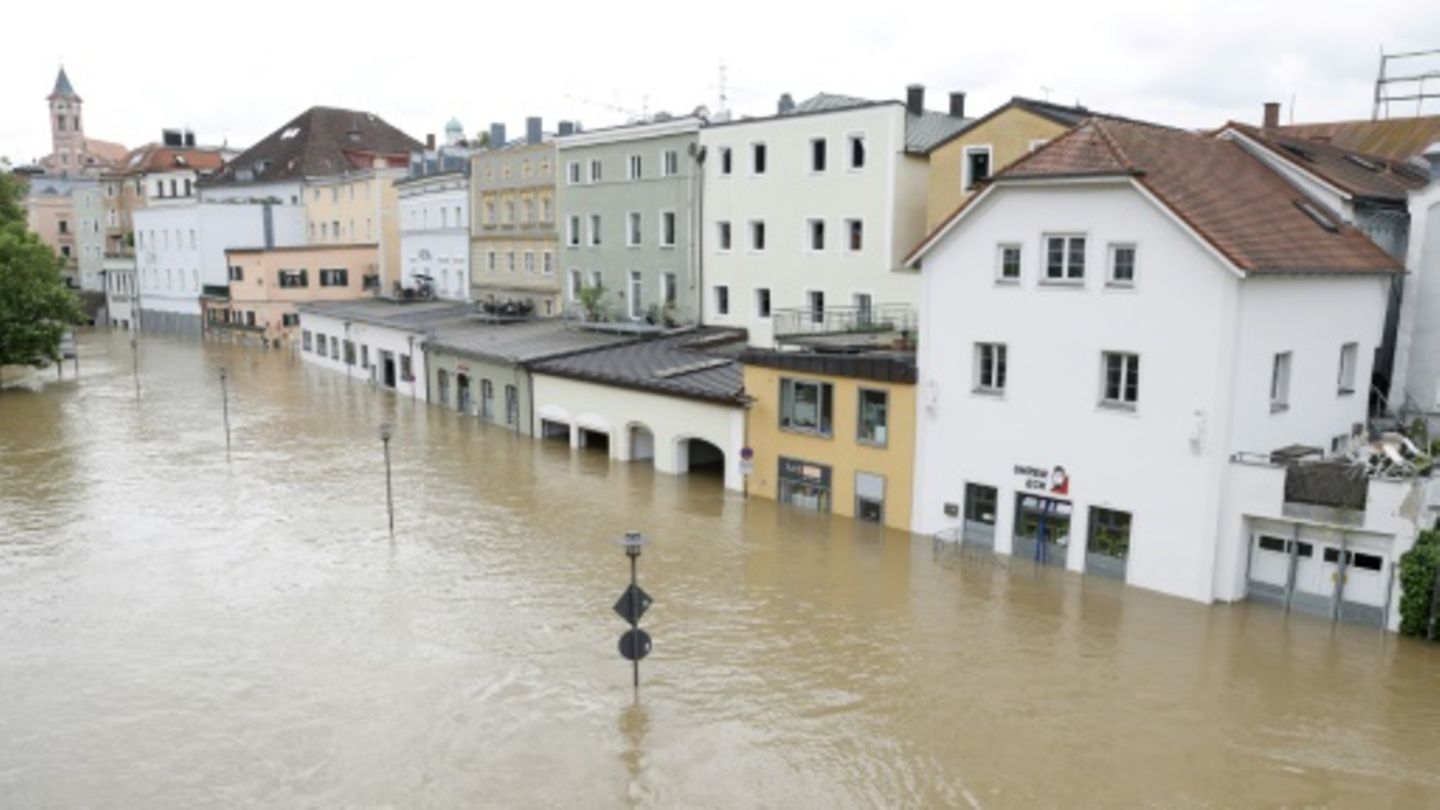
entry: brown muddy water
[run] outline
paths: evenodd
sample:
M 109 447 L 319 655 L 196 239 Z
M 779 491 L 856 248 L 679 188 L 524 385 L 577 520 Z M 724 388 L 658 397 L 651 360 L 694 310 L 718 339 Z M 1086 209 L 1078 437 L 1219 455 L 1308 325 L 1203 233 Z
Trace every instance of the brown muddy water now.
M 1440 805 L 1440 648 L 1257 605 L 1201 606 L 1021 562 L 961 554 L 927 540 L 728 495 L 715 477 L 673 477 L 525 438 L 373 390 L 280 353 L 146 337 L 141 346 L 142 399 L 136 403 L 127 338 L 98 333 L 82 336 L 80 381 L 42 373 L 0 394 L 0 805 L 7 807 L 387 806 L 1148 807 L 1419 807 Z M 641 583 L 657 600 L 644 622 L 655 639 L 637 704 L 615 644 L 623 625 L 610 608 L 627 580 L 626 560 L 611 539 L 633 527 L 654 538 L 640 562 Z M 397 538 L 387 537 L 382 452 L 375 426 L 393 420 Z M 226 462 L 217 368 L 230 367 L 234 460 Z

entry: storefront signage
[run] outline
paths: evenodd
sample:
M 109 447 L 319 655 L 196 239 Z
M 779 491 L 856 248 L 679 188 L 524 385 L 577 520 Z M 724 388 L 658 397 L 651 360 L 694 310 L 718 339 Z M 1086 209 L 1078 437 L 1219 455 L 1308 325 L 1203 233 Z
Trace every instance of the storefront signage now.
M 1024 479 L 1023 486 L 1026 490 L 1037 492 L 1046 492 L 1053 495 L 1068 496 L 1069 480 L 1068 474 L 1064 467 L 1058 465 L 1048 468 L 1016 464 L 1013 472 Z
M 831 470 L 828 466 L 815 464 L 787 458 L 780 458 L 780 475 L 782 479 L 805 482 L 829 488 L 831 476 Z

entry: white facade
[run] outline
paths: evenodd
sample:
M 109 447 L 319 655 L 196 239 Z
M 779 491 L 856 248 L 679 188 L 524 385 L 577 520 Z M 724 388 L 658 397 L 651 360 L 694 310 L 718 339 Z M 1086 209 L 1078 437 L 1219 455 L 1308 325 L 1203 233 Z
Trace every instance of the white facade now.
M 106 311 L 109 324 L 112 328 L 133 329 L 137 328 L 136 317 L 136 305 L 137 283 L 134 256 L 107 256 L 104 260 L 103 274 L 106 299 Z
M 105 241 L 105 213 L 102 184 L 92 180 L 76 180 L 72 188 L 73 222 L 75 230 L 75 248 L 77 255 L 77 282 L 82 291 L 101 292 L 104 288 L 103 272 Z
M 1432 169 L 1432 179 L 1427 187 L 1409 195 L 1410 232 L 1405 262 L 1407 274 L 1398 333 L 1396 359 L 1390 399 L 1398 407 L 1408 402 L 1428 411 L 1440 411 L 1440 182 Z
M 915 272 L 902 266 L 902 258 L 924 236 L 927 160 L 905 153 L 905 108 L 897 102 L 819 113 L 785 115 L 756 121 L 716 124 L 700 130 L 700 141 L 706 151 L 702 236 L 704 260 L 703 323 L 748 328 L 752 345 L 770 345 L 774 339 L 770 311 L 917 304 L 919 285 Z M 757 171 L 757 148 L 764 147 L 764 172 Z M 762 247 L 757 229 L 764 229 Z
M 701 450 L 690 443 L 693 438 L 709 443 L 723 453 L 725 488 L 743 492 L 743 482 L 738 465 L 739 454 L 744 445 L 744 409 L 738 407 L 537 373 L 532 376 L 534 415 L 532 436 L 552 438 L 564 436 L 573 448 L 587 446 L 589 433 L 606 434 L 610 458 L 620 462 L 651 460 L 658 472 L 684 475 L 690 468 L 693 454 L 697 461 Z
M 427 377 L 424 366 L 424 330 L 403 328 L 363 322 L 330 315 L 323 315 L 302 309 L 300 313 L 300 356 L 307 363 L 379 386 L 386 387 L 423 402 L 427 400 Z M 353 364 L 346 363 L 345 341 L 353 342 Z M 338 353 L 332 351 L 332 346 L 340 348 Z
M 228 287 L 229 279 L 225 253 L 227 249 L 304 245 L 304 210 L 300 205 L 239 202 L 191 201 L 183 203 L 152 206 L 134 211 L 136 247 L 136 268 L 147 327 L 196 334 L 200 332 L 200 298 L 205 286 Z
M 1097 508 L 1130 515 L 1128 557 L 1121 567 L 1128 583 L 1201 602 L 1245 597 L 1246 519 L 1230 485 L 1236 453 L 1267 453 L 1294 443 L 1325 448 L 1366 422 L 1366 384 L 1384 320 L 1388 275 L 1246 277 L 1129 179 L 990 187 L 923 256 L 919 348 L 920 380 L 913 526 L 920 533 L 992 534 L 997 553 L 1015 549 L 1017 521 L 1034 526 L 1036 507 L 1071 510 L 1068 531 L 1048 523 L 1046 539 L 1065 539 L 1054 552 L 1071 571 L 1101 564 L 1087 558 L 1088 523 Z M 1058 284 L 1041 282 L 1046 235 L 1084 237 L 1084 283 Z M 1106 352 L 1137 356 L 1138 384 L 1134 403 L 1106 403 Z M 992 526 L 966 521 L 966 484 L 996 488 Z M 1133 285 L 1111 284 L 1108 280 L 1111 246 L 1133 246 L 1136 258 Z M 980 344 L 1004 344 L 1006 378 L 998 390 L 979 368 Z M 1000 278 L 1002 245 L 1020 248 L 1019 280 Z M 1279 354 L 1288 354 L 1285 384 L 1272 402 L 1272 381 Z M 1264 514 L 1280 514 L 1279 500 L 1265 504 Z
M 429 276 L 436 298 L 468 302 L 470 296 L 469 178 L 461 172 L 414 179 L 398 183 L 402 284 L 407 289 L 417 287 L 416 274 Z

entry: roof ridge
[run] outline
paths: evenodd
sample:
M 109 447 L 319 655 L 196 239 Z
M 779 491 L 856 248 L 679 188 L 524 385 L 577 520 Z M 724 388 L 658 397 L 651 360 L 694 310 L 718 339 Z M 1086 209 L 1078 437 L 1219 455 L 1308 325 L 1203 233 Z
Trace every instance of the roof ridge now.
M 1139 171 L 1136 166 L 1112 135 L 1104 124 L 1111 123 L 1107 120 L 1091 117 L 1081 124 L 1081 127 L 1092 124 L 1100 135 L 1102 140 L 1111 151 L 1112 155 L 1123 168 L 1128 171 Z

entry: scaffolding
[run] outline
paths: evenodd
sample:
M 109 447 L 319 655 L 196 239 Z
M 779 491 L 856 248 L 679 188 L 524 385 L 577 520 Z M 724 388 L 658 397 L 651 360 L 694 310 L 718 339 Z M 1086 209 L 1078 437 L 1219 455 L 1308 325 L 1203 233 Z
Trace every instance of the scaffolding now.
M 1440 49 L 1436 49 L 1388 54 L 1381 48 L 1380 63 L 1375 85 L 1372 121 L 1391 118 L 1391 103 L 1413 101 L 1415 105 L 1414 116 L 1423 114 L 1425 101 L 1440 101 Z M 1392 62 L 1397 63 L 1394 67 L 1408 71 L 1402 75 L 1391 75 Z M 1427 82 L 1431 83 L 1431 89 L 1427 89 Z

